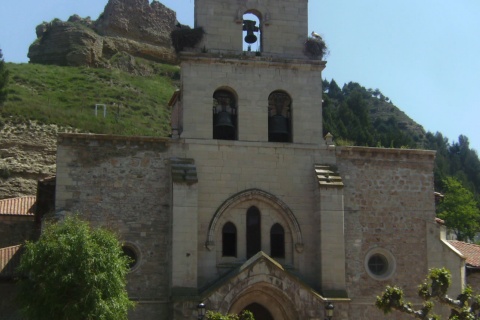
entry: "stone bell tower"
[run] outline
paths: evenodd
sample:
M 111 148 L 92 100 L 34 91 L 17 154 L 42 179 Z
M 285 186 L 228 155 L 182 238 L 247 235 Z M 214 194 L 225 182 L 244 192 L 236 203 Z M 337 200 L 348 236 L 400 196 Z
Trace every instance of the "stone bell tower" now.
M 182 65 L 181 111 L 174 118 L 174 136 L 193 139 L 207 139 L 314 144 L 324 144 L 322 133 L 322 81 L 321 72 L 326 65 L 320 58 L 305 54 L 305 43 L 308 37 L 308 0 L 244 0 L 230 1 L 208 0 L 195 0 L 195 28 L 203 28 L 204 36 L 194 48 L 188 48 L 181 53 Z

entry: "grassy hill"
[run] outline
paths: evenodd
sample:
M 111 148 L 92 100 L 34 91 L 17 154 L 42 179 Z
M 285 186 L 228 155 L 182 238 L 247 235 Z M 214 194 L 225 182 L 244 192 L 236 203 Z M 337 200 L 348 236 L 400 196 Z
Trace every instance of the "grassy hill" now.
M 8 99 L 0 111 L 1 122 L 23 123 L 33 119 L 42 124 L 53 124 L 76 127 L 79 131 L 106 134 L 161 136 L 166 136 L 170 133 L 167 103 L 175 89 L 175 83 L 179 78 L 179 67 L 148 62 L 137 59 L 136 75 L 116 69 L 96 69 L 85 67 L 63 67 L 48 65 L 6 63 L 10 74 L 10 81 L 8 87 Z M 98 107 L 98 116 L 95 115 L 95 104 L 106 104 L 106 117 L 103 117 L 103 106 Z

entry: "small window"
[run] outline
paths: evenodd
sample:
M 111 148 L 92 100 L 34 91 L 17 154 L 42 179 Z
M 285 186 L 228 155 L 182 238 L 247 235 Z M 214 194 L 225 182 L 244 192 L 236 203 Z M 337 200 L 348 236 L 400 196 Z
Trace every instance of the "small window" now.
M 279 224 L 277 223 L 272 226 L 270 233 L 270 235 L 271 257 L 276 258 L 285 258 L 285 235 L 284 228 Z
M 373 278 L 377 280 L 385 280 L 391 277 L 395 273 L 396 267 L 396 262 L 394 257 L 391 252 L 385 249 L 381 248 L 372 248 L 367 254 L 365 258 L 365 269 L 369 275 Z
M 247 211 L 247 232 L 246 236 L 247 248 L 247 259 L 253 256 L 261 250 L 261 219 L 260 212 L 258 208 L 252 205 Z
M 122 250 L 125 256 L 126 255 L 129 259 L 129 266 L 131 270 L 135 269 L 138 263 L 138 255 L 135 249 L 130 246 L 124 246 L 126 245 L 122 246 Z
M 373 254 L 368 261 L 368 267 L 371 272 L 376 275 L 379 276 L 383 275 L 388 269 L 388 262 L 386 258 L 382 255 L 378 254 Z
M 224 225 L 224 226 L 222 230 L 222 254 L 223 256 L 227 256 L 236 257 L 237 255 L 237 232 L 236 228 L 234 224 L 230 222 L 229 222 Z

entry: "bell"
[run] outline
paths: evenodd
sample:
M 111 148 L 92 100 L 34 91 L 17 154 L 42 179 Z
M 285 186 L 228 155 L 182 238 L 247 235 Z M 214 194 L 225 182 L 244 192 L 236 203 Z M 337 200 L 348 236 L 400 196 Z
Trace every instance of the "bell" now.
M 257 21 L 251 20 L 244 20 L 243 23 L 244 23 L 243 27 L 243 31 L 247 31 L 247 34 L 244 39 L 246 43 L 251 44 L 255 43 L 257 40 L 257 36 L 254 35 L 254 32 L 258 32 L 259 30 L 259 28 L 255 26 L 256 22 Z
M 276 142 L 288 142 L 289 138 L 288 119 L 281 115 L 275 115 L 269 118 L 269 141 Z
M 226 111 L 221 111 L 215 115 L 214 132 L 214 139 L 233 140 L 235 137 L 235 127 L 233 123 L 231 114 Z

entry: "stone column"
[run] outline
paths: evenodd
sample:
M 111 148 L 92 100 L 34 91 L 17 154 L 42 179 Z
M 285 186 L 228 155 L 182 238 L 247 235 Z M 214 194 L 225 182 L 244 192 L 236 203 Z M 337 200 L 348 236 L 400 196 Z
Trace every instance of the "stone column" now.
M 193 296 L 197 294 L 198 237 L 198 183 L 195 164 L 193 159 L 177 159 L 171 159 L 172 179 L 172 242 L 171 265 L 171 281 L 172 295 L 174 299 L 187 296 Z
M 318 231 L 318 238 L 317 253 L 318 262 L 317 267 L 318 283 L 322 292 L 326 297 L 333 298 L 346 297 L 346 280 L 345 257 L 344 213 L 344 206 L 343 183 L 341 178 L 330 166 L 322 166 L 316 165 L 315 170 L 319 185 L 317 192 L 317 199 L 318 207 L 317 216 L 319 224 Z

